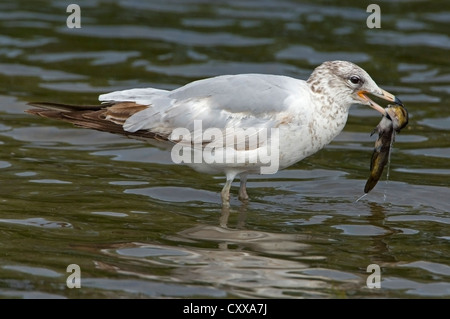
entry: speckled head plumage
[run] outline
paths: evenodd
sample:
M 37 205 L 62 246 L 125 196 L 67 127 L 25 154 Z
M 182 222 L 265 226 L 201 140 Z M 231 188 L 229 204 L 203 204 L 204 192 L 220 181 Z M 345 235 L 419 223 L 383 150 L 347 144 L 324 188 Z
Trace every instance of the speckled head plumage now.
M 400 100 L 390 93 L 380 88 L 365 70 L 351 62 L 337 60 L 324 62 L 315 69 L 307 81 L 308 84 L 313 92 L 319 94 L 326 94 L 337 103 L 349 108 L 352 104 L 363 104 L 368 105 L 386 116 L 385 109 L 370 99 L 367 94 L 375 95 L 383 99 L 396 104 L 402 105 Z

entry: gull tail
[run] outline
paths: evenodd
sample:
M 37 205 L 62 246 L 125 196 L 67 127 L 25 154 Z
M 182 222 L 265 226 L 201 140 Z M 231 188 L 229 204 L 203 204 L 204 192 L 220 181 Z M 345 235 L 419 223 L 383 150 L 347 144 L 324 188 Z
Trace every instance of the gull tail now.
M 112 103 L 107 103 L 100 105 L 75 105 L 58 103 L 46 102 L 29 102 L 28 105 L 39 108 L 41 110 L 45 109 L 46 110 L 50 110 L 62 112 L 80 111 L 87 110 L 97 110 L 113 105 Z M 37 114 L 34 112 L 39 110 L 37 109 L 34 109 L 30 110 L 25 111 L 32 114 Z
M 26 110 L 26 112 L 32 114 L 46 118 L 49 118 L 68 122 L 81 127 L 116 133 L 122 129 L 118 124 L 111 121 L 107 121 L 105 115 L 107 108 L 113 104 L 97 105 L 75 105 L 55 103 L 45 102 L 32 102 L 27 104 L 37 108 Z
M 134 138 L 146 140 L 150 139 L 159 140 L 167 140 L 167 137 L 157 133 L 145 130 L 141 130 L 136 132 L 128 132 L 123 129 L 123 125 L 128 118 L 137 112 L 141 111 L 149 106 L 144 105 L 140 105 L 133 102 L 111 102 L 98 105 L 76 105 L 46 102 L 31 102 L 27 104 L 35 108 L 26 110 L 27 113 L 33 114 L 41 117 L 59 120 L 71 123 L 79 127 L 123 135 Z

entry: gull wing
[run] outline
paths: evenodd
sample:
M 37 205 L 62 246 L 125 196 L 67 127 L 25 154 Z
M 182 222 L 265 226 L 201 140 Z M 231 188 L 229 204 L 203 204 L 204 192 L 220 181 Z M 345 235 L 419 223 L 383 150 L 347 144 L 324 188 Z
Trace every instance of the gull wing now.
M 131 101 L 148 107 L 130 116 L 123 125 L 124 130 L 130 132 L 145 130 L 167 134 L 177 128 L 185 128 L 193 133 L 195 121 L 201 121 L 202 129 L 217 128 L 224 130 L 228 128 L 249 128 L 268 129 L 290 122 L 289 109 L 308 106 L 309 97 L 307 85 L 304 81 L 284 76 L 257 74 L 241 74 L 239 75 L 226 75 L 195 81 L 172 91 L 152 89 L 136 89 L 122 91 L 101 95 L 100 100 L 106 102 Z

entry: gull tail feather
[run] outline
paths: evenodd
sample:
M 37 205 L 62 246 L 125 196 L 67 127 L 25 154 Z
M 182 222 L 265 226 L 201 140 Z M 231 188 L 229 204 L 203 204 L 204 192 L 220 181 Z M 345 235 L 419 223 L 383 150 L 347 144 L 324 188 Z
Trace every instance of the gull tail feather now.
M 143 130 L 132 132 L 124 130 L 123 125 L 128 117 L 146 108 L 146 106 L 137 104 L 132 102 L 104 103 L 100 105 L 78 105 L 44 102 L 30 102 L 29 105 L 36 107 L 25 111 L 28 113 L 36 115 L 41 117 L 59 120 L 71 123 L 80 127 L 122 135 L 139 139 L 148 140 L 154 140 L 165 141 L 169 138 L 164 134 Z
M 68 112 L 88 110 L 99 110 L 106 107 L 113 105 L 113 103 L 106 103 L 99 105 L 78 105 L 58 103 L 46 102 L 29 102 L 28 105 L 42 109 L 58 111 L 63 112 Z M 31 110 L 27 110 L 28 113 Z M 31 113 L 34 114 L 34 112 Z

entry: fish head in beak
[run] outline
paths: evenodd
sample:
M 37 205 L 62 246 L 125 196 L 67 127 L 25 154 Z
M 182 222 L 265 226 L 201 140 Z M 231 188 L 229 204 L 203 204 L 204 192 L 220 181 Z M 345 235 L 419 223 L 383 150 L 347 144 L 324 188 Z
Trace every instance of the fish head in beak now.
M 408 112 L 406 108 L 402 105 L 394 104 L 395 105 L 390 105 L 385 109 L 387 114 L 386 117 L 390 119 L 393 123 L 393 127 L 398 133 L 402 129 L 408 124 L 409 118 Z
M 403 106 L 403 103 L 396 97 L 392 94 L 384 90 L 377 87 L 373 90 L 361 90 L 357 92 L 357 94 L 362 103 L 368 105 L 379 112 L 385 116 L 390 119 L 390 117 L 388 113 L 387 113 L 385 109 L 368 97 L 368 94 L 372 95 L 393 103 L 397 105 Z

